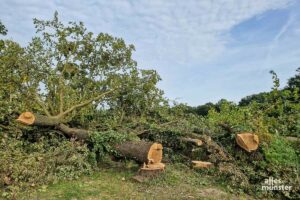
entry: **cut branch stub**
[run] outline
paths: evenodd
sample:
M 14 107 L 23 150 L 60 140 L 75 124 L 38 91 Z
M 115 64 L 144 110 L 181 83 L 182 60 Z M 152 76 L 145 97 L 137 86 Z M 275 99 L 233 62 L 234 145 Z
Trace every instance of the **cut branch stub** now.
M 142 163 L 150 164 L 153 163 L 160 163 L 162 159 L 162 150 L 163 148 L 161 144 L 157 143 L 142 141 L 128 141 L 123 143 L 115 146 L 116 150 L 122 155 L 129 158 L 133 158 Z
M 55 126 L 62 122 L 61 121 L 59 118 L 45 116 L 43 115 L 33 114 L 32 112 L 25 112 L 21 114 L 17 120 L 17 121 L 26 125 L 30 125 L 45 126 Z
M 203 141 L 199 139 L 189 138 L 187 138 L 183 137 L 179 139 L 183 142 L 190 143 L 196 146 L 200 146 L 203 145 Z
M 17 121 L 27 125 L 31 125 L 34 124 L 35 118 L 34 114 L 30 112 L 25 112 L 23 113 L 18 117 Z

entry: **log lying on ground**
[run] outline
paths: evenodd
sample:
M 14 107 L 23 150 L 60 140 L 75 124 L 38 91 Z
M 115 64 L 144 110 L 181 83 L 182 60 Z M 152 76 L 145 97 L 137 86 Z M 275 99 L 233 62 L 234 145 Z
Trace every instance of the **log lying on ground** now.
M 133 158 L 142 163 L 151 164 L 160 163 L 162 159 L 162 150 L 163 148 L 161 144 L 157 143 L 142 141 L 128 141 L 121 144 L 116 145 L 115 147 L 117 152 L 126 157 Z
M 239 146 L 248 152 L 255 151 L 258 147 L 259 143 L 259 139 L 257 135 L 252 133 L 241 133 L 236 135 L 236 141 Z
M 133 177 L 133 179 L 139 182 L 143 182 L 148 180 L 154 178 L 164 171 L 165 167 L 165 164 L 161 163 L 162 157 L 162 150 L 163 148 L 161 144 L 157 143 L 142 141 L 129 141 L 115 146 L 116 150 L 122 155 L 126 157 L 133 158 L 138 161 L 142 163 L 143 163 L 143 167 L 140 168 L 136 176 Z
M 198 161 L 192 161 L 192 164 L 193 168 L 198 169 L 202 169 L 203 168 L 207 169 L 212 167 L 214 165 L 210 162 Z

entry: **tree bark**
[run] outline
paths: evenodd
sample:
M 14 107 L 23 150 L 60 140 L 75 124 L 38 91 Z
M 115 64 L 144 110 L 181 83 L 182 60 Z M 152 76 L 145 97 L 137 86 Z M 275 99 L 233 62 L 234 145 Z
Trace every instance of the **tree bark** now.
M 70 137 L 74 137 L 80 140 L 87 140 L 89 137 L 89 131 L 83 129 L 71 128 L 64 124 L 63 124 L 61 119 L 53 117 L 50 117 L 42 115 L 34 114 L 30 112 L 25 112 L 21 114 L 17 120 L 18 121 L 22 123 L 27 125 L 44 126 L 52 126 L 61 131 L 65 134 Z
M 42 115 L 34 114 L 30 112 L 25 112 L 21 114 L 17 120 L 17 121 L 27 125 L 45 126 L 55 126 L 62 122 L 62 120 L 60 118 L 50 117 Z
M 149 142 L 143 141 L 128 141 L 121 144 L 116 145 L 115 147 L 117 151 L 118 152 L 122 155 L 126 157 L 132 158 L 142 163 L 150 164 L 153 163 L 160 163 L 162 159 L 162 145 L 158 143 Z
M 190 143 L 196 146 L 200 146 L 203 145 L 203 141 L 199 139 L 189 138 L 187 138 L 183 137 L 179 139 L 183 142 Z
M 115 146 L 117 152 L 118 152 L 123 156 L 130 158 L 136 159 L 138 161 L 142 163 L 149 164 L 153 164 L 160 163 L 162 159 L 162 145 L 158 143 L 142 141 L 128 141 L 121 144 Z M 17 120 L 22 123 L 27 125 L 46 126 L 52 126 L 56 129 L 62 131 L 66 136 L 73 137 L 77 139 L 86 141 L 90 138 L 90 133 L 88 130 L 73 128 L 71 128 L 66 125 L 62 123 L 60 119 L 56 118 L 49 117 L 41 115 L 37 115 L 30 112 L 26 112 L 21 114 Z
M 82 129 L 72 128 L 69 127 L 64 124 L 61 123 L 56 126 L 56 130 L 57 129 L 61 131 L 67 135 L 67 136 L 76 138 L 80 140 L 84 140 L 85 141 L 89 139 L 89 131 L 87 130 Z

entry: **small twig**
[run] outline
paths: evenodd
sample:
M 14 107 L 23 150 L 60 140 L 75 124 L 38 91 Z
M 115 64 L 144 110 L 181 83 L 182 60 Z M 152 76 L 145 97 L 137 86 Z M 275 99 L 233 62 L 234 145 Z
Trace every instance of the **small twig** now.
M 51 115 L 46 108 L 46 107 L 43 103 L 38 95 L 38 94 L 35 93 L 35 99 L 36 101 L 40 106 L 43 110 L 45 114 L 49 117 L 51 117 Z

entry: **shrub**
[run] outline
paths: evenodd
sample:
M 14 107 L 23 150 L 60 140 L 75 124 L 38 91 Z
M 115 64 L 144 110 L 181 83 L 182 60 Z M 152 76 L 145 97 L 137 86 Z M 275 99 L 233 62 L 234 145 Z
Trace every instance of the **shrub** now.
M 66 179 L 70 180 L 78 178 L 81 174 L 87 174 L 91 172 L 93 166 L 89 160 L 89 151 L 86 145 L 77 142 L 59 138 L 53 135 L 52 139 L 40 137 L 38 141 L 33 143 L 28 141 L 23 138 L 17 138 L 8 136 L 5 132 L 0 132 L 0 186 L 2 194 L 2 197 L 13 198 L 17 198 L 18 193 L 25 191 L 35 190 L 38 186 L 48 184 L 59 180 Z

